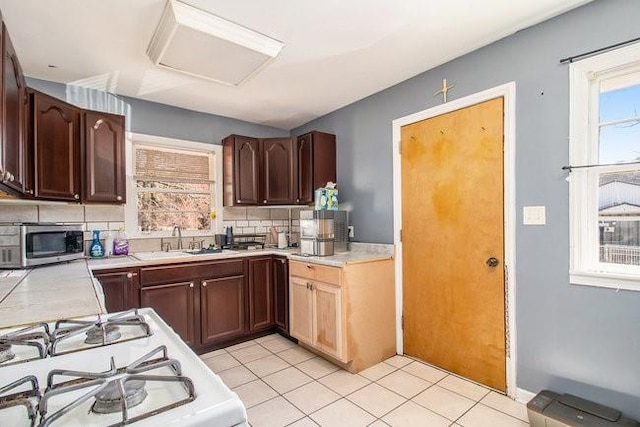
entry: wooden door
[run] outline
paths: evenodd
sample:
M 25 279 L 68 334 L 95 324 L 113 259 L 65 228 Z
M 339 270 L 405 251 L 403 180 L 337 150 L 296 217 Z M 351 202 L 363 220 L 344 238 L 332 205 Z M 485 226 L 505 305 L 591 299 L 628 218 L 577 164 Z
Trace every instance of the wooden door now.
M 221 278 L 203 279 L 201 283 L 201 343 L 205 345 L 224 341 L 245 334 L 245 315 L 244 276 L 234 276 Z
M 318 282 L 312 282 L 314 316 L 313 327 L 314 344 L 319 348 L 328 354 L 340 359 L 342 358 L 342 345 L 341 340 L 342 336 L 341 307 L 341 287 Z
M 290 305 L 290 332 L 292 336 L 307 344 L 314 345 L 313 334 L 313 303 L 312 292 L 309 287 L 310 282 L 302 278 L 291 276 L 290 281 L 289 303 Z
M 5 175 L 3 182 L 7 187 L 20 193 L 24 192 L 26 170 L 25 169 L 25 147 L 26 143 L 25 126 L 25 105 L 26 97 L 25 93 L 26 83 L 19 61 L 6 28 L 3 22 L 2 27 L 2 41 L 4 45 L 2 98 L 3 102 L 2 143 L 3 171 Z
M 274 257 L 273 262 L 274 301 L 275 320 L 275 324 L 282 332 L 289 333 L 288 286 L 288 265 L 286 257 Z
M 251 332 L 272 327 L 274 323 L 273 275 L 272 270 L 272 257 L 257 257 L 248 259 L 249 281 L 249 329 Z
M 292 204 L 294 201 L 294 173 L 295 167 L 294 163 L 295 157 L 293 154 L 293 140 L 290 138 L 268 138 L 261 141 L 262 147 L 261 151 L 262 155 L 262 192 L 264 204 Z
M 34 92 L 33 107 L 34 122 L 35 186 L 36 197 L 58 200 L 79 201 L 80 197 L 80 115 L 79 109 L 61 101 L 38 92 Z
M 136 295 L 139 288 L 138 283 L 138 276 L 137 272 L 131 271 L 121 271 L 117 272 L 94 272 L 95 278 L 99 280 L 105 296 L 105 303 L 107 312 L 112 313 L 127 310 L 138 307 Z
M 260 198 L 260 186 L 259 182 L 260 172 L 260 162 L 259 139 L 237 136 L 236 135 L 234 145 L 234 168 L 235 204 L 246 204 L 255 205 L 263 202 Z
M 125 124 L 125 116 L 89 111 L 85 111 L 83 117 L 85 136 L 85 160 L 83 201 L 88 202 L 98 202 L 125 203 L 126 199 L 125 180 L 125 142 L 124 138 Z
M 503 133 L 503 97 L 402 127 L 401 141 L 403 279 L 404 353 L 502 391 L 506 391 L 504 241 Z
M 194 333 L 195 318 L 194 307 L 194 302 L 195 282 L 179 282 L 167 284 L 147 287 L 145 287 L 140 290 L 141 307 L 152 307 L 162 318 L 186 343 L 193 346 L 196 345 Z

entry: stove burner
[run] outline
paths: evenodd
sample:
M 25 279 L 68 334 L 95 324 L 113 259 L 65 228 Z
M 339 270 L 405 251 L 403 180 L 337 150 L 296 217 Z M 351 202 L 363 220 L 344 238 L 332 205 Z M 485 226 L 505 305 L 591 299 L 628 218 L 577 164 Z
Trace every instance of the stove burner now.
M 87 344 L 108 344 L 121 338 L 120 327 L 114 324 L 104 323 L 106 324 L 96 325 L 94 326 L 86 332 L 87 337 L 84 342 Z
M 0 343 L 0 363 L 3 363 L 11 360 L 15 358 L 15 354 L 11 349 L 11 345 L 6 343 Z
M 106 414 L 122 411 L 123 407 L 122 405 L 123 395 L 128 409 L 136 406 L 143 402 L 147 396 L 147 392 L 144 388 L 146 381 L 142 380 L 131 380 L 124 382 L 115 382 L 108 383 L 106 387 L 95 396 L 96 400 L 92 408 L 93 413 Z M 122 392 L 120 389 L 119 384 L 122 384 Z

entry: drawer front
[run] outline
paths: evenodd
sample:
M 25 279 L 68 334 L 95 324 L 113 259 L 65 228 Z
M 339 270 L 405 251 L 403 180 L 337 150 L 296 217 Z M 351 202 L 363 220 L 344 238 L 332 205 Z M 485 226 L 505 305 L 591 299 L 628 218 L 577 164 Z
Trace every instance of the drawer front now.
M 318 264 L 295 261 L 290 261 L 290 275 L 295 276 L 336 285 L 340 285 L 340 278 L 341 268 L 322 265 Z
M 192 280 L 204 277 L 211 279 L 233 276 L 244 275 L 244 260 L 235 258 L 237 259 L 222 260 L 214 262 L 195 263 L 142 267 L 140 270 L 140 278 L 141 286 L 146 286 Z

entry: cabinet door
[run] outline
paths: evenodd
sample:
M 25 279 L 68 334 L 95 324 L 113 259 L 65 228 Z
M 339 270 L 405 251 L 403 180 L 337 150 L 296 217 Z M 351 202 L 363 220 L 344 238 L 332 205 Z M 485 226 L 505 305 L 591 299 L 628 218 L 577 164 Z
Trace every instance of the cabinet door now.
M 244 334 L 245 328 L 245 318 L 244 275 L 224 278 L 204 279 L 201 283 L 201 343 L 205 345 L 224 341 Z
M 20 193 L 24 192 L 25 178 L 25 111 L 24 107 L 26 99 L 25 90 L 26 85 L 22 70 L 5 25 L 2 23 L 2 39 L 4 46 L 2 99 L 3 103 L 3 113 L 2 154 L 3 160 L 2 164 L 3 182 L 6 186 Z
M 127 310 L 138 307 L 137 296 L 139 286 L 138 273 L 131 271 L 122 271 L 124 272 L 102 273 L 94 273 L 94 276 L 100 281 L 105 297 L 105 302 L 106 308 L 109 313 Z
M 194 298 L 195 286 L 194 282 L 181 282 L 148 287 L 140 289 L 141 307 L 152 307 L 176 333 L 189 345 L 195 345 L 194 332 L 195 321 L 194 304 Z
M 313 332 L 313 305 L 312 292 L 310 289 L 310 282 L 302 278 L 291 276 L 290 281 L 289 303 L 290 305 L 290 334 L 299 340 L 310 345 L 314 345 Z
M 275 257 L 273 260 L 273 273 L 274 291 L 275 325 L 277 326 L 283 331 L 287 333 L 289 332 L 289 314 L 288 307 L 289 303 L 288 292 L 288 263 L 286 258 L 282 257 Z
M 126 202 L 125 177 L 125 145 L 124 136 L 125 120 L 124 116 L 90 111 L 84 111 L 83 118 L 85 137 L 85 159 L 83 200 L 87 202 L 101 202 L 122 203 Z
M 79 136 L 80 120 L 79 109 L 56 99 L 38 92 L 34 92 L 33 107 L 34 122 L 35 186 L 36 197 L 59 200 L 80 201 L 80 140 Z
M 262 202 L 260 198 L 260 190 L 259 186 L 260 168 L 259 163 L 260 159 L 259 140 L 252 138 L 236 136 L 234 144 L 234 184 L 235 204 L 244 204 L 255 205 Z
M 297 187 L 297 192 L 296 203 L 304 204 L 313 202 L 314 198 L 313 177 L 313 150 L 312 133 L 298 136 L 296 146 L 296 156 L 298 168 Z
M 313 294 L 313 304 L 314 312 L 313 331 L 314 345 L 330 355 L 338 359 L 342 359 L 342 336 L 341 307 L 341 289 L 340 287 L 318 282 L 312 282 Z
M 259 258 L 249 258 L 248 261 L 249 278 L 248 282 L 249 286 L 249 329 L 251 332 L 272 327 L 274 324 L 274 300 L 272 266 L 272 257 L 261 257 Z
M 262 140 L 262 184 L 263 204 L 290 204 L 294 202 L 294 180 L 294 167 L 293 140 L 290 138 L 270 138 Z

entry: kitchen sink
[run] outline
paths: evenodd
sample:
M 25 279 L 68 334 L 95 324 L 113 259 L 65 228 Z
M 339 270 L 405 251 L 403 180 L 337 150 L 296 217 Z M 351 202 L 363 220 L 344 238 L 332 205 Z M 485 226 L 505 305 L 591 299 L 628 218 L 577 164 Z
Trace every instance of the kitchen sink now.
M 239 251 L 229 250 L 224 250 L 221 252 L 203 252 L 200 250 L 173 250 L 169 251 L 136 252 L 132 255 L 138 260 L 143 261 L 167 259 L 178 258 L 185 258 L 194 256 L 213 255 L 220 255 L 235 254 Z

